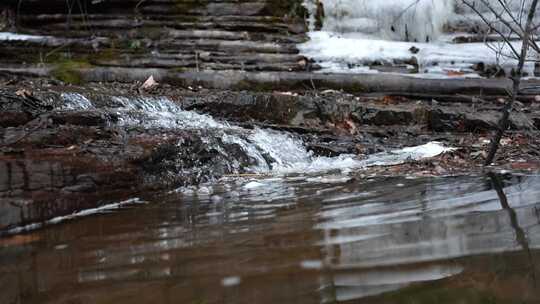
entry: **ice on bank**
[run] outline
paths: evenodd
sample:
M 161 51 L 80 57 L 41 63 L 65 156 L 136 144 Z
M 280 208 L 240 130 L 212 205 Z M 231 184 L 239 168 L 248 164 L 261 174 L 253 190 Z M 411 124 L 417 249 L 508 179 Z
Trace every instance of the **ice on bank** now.
M 455 0 L 393 0 L 383 1 L 361 0 L 305 0 L 305 5 L 309 13 L 309 36 L 310 40 L 298 46 L 302 54 L 312 59 L 322 68 L 321 72 L 340 73 L 376 73 L 383 69 L 379 67 L 400 66 L 399 72 L 432 77 L 450 76 L 477 77 L 480 66 L 501 65 L 507 72 L 518 63 L 513 57 L 510 48 L 500 41 L 487 44 L 483 42 L 459 43 L 456 37 L 470 38 L 478 34 L 468 31 L 466 27 L 478 26 L 482 21 L 478 16 Z M 534 63 L 529 63 L 525 68 L 529 75 L 534 75 Z M 486 7 L 478 7 L 480 11 L 484 12 L 489 20 L 494 18 Z M 522 43 L 514 42 L 514 48 L 519 49 Z M 493 0 L 487 0 L 496 6 L 498 2 Z

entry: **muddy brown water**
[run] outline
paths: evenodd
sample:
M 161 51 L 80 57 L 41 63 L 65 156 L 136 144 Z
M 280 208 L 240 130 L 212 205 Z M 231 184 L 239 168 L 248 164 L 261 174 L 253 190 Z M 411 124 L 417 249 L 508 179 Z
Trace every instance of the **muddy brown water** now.
M 121 208 L 0 239 L 0 303 L 337 303 L 540 303 L 540 176 L 492 176 L 435 178 L 353 178 L 341 176 L 323 175 L 251 180 L 247 178 L 224 180 L 218 183 L 156 196 L 144 204 L 126 205 Z

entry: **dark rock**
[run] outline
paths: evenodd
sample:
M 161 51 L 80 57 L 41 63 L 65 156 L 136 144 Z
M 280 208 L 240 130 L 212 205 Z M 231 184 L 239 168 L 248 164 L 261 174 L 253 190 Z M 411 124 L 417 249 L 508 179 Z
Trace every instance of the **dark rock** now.
M 85 126 L 106 126 L 111 120 L 116 121 L 116 117 L 112 118 L 110 113 L 106 115 L 99 112 L 93 111 L 82 111 L 72 112 L 64 111 L 62 112 L 56 112 L 50 115 L 50 118 L 54 124 L 61 125 L 67 124 Z
M 0 116 L 0 127 L 5 128 L 10 127 L 14 127 L 26 124 L 28 122 L 32 119 L 31 115 L 27 113 L 19 111 L 2 111 L 1 115 Z
M 420 49 L 414 46 L 413 46 L 408 50 L 413 54 L 417 54 L 420 50 Z
M 90 90 L 76 87 L 45 88 L 41 91 L 37 85 L 32 95 L 37 101 L 29 104 L 27 95 L 20 96 L 7 89 L 0 94 L 0 108 L 16 116 L 26 117 L 21 123 L 0 129 L 0 230 L 12 226 L 34 222 L 138 196 L 145 193 L 208 181 L 229 174 L 247 173 L 247 168 L 259 164 L 245 150 L 250 143 L 252 132 L 258 128 L 266 128 L 294 133 L 303 139 L 307 147 L 314 155 L 333 156 L 345 153 L 370 154 L 407 145 L 421 144 L 441 137 L 434 133 L 481 132 L 494 129 L 499 107 L 481 100 L 474 104 L 459 102 L 432 102 L 432 98 L 418 99 L 392 96 L 356 96 L 333 90 L 306 92 L 276 92 L 272 93 L 217 91 L 200 88 L 189 90 L 164 85 L 159 87 L 159 94 L 168 94 L 184 108 L 209 113 L 218 118 L 241 123 L 244 128 L 218 129 L 178 129 L 142 124 L 154 120 L 143 110 L 154 105 L 141 103 L 141 95 L 132 96 L 138 86 L 116 84 L 112 88 L 99 86 Z M 525 120 L 530 121 L 538 127 L 538 108 L 531 105 L 527 112 L 513 113 L 511 127 L 520 130 L 526 127 Z M 91 101 L 91 105 L 67 106 L 67 98 L 59 93 L 81 92 Z M 125 96 L 139 103 L 128 105 L 116 95 Z M 264 154 L 260 156 L 269 163 L 273 161 L 271 155 Z M 235 141 L 226 140 L 234 135 Z
M 366 108 L 360 117 L 361 123 L 366 124 L 379 126 L 392 125 L 407 125 L 413 123 L 413 113 L 410 111 L 404 111 L 389 109 Z
M 430 112 L 430 118 L 428 127 L 431 130 L 439 132 L 443 132 L 447 130 L 465 131 L 465 126 L 463 125 L 464 117 L 463 115 L 449 113 L 444 111 L 440 109 L 436 109 Z

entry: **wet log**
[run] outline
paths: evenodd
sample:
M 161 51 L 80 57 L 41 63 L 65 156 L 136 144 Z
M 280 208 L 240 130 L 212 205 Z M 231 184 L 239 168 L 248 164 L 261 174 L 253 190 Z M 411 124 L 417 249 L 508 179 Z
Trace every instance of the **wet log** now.
M 102 61 L 98 60 L 92 62 L 104 67 L 108 66 L 113 67 L 124 67 L 135 68 L 139 67 L 158 68 L 168 68 L 172 69 L 187 68 L 195 70 L 230 70 L 253 71 L 298 71 L 303 70 L 302 66 L 295 62 L 283 63 L 285 62 L 274 63 L 254 62 L 246 63 L 235 61 L 228 63 L 223 63 L 212 61 L 208 62 L 193 60 L 160 59 L 155 58 L 142 58 L 138 59 L 130 59 L 122 60 Z
M 306 72 L 252 72 L 224 71 L 179 72 L 167 69 L 151 68 L 94 67 L 81 69 L 80 74 L 84 81 L 93 82 L 110 82 L 115 81 L 124 82 L 143 81 L 151 75 L 158 81 L 183 86 L 202 86 L 206 88 L 265 91 L 274 90 L 305 90 L 315 89 L 320 90 L 331 89 L 354 93 L 385 93 L 394 94 L 411 93 L 425 95 L 456 95 L 504 96 L 512 82 L 506 79 L 426 79 L 396 75 L 383 75 L 373 74 L 363 75 L 310 73 Z M 0 72 L 18 74 L 41 76 L 51 75 L 51 68 L 0 68 Z M 523 82 L 523 87 L 540 86 L 540 80 L 531 79 Z
M 399 98 L 402 97 L 412 99 L 430 101 L 454 103 L 458 103 L 473 104 L 485 101 L 493 102 L 503 100 L 509 97 L 506 95 L 473 95 L 475 96 L 460 94 L 455 94 L 453 95 L 432 93 L 430 94 L 424 94 L 401 92 L 388 92 L 384 93 L 367 94 L 364 96 L 377 97 L 381 97 L 386 96 Z M 518 101 L 522 102 L 527 103 L 537 102 L 537 95 L 530 93 L 532 92 L 522 91 L 518 97 Z
M 233 73 L 229 72 L 211 73 L 207 72 L 195 73 L 177 73 L 171 72 L 168 76 L 169 82 L 187 85 L 201 85 L 206 87 L 246 89 L 253 88 L 278 88 L 283 90 L 308 89 L 333 89 L 356 93 L 391 92 L 411 92 L 425 94 L 460 94 L 483 95 L 504 95 L 511 84 L 509 80 L 503 79 L 425 79 L 396 75 L 380 75 L 376 74 L 360 75 L 341 74 L 297 73 Z M 531 83 L 538 83 L 538 80 L 530 80 Z

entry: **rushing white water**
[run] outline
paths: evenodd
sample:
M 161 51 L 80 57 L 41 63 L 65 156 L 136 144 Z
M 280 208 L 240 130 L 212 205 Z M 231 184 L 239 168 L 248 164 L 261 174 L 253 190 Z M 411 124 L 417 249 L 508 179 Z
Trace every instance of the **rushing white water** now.
M 450 150 L 439 143 L 433 142 L 420 146 L 371 155 L 365 159 L 361 159 L 354 155 L 341 155 L 337 157 L 318 157 L 308 150 L 301 139 L 289 133 L 257 128 L 250 130 L 230 125 L 226 122 L 218 121 L 209 116 L 183 110 L 172 101 L 166 98 L 138 97 L 112 97 L 105 107 L 99 107 L 90 99 L 80 94 L 72 93 L 66 93 L 62 95 L 65 104 L 60 108 L 67 111 L 78 110 L 99 109 L 115 114 L 118 118 L 120 125 L 146 128 L 187 129 L 197 129 L 212 130 L 213 136 L 220 137 L 222 142 L 236 144 L 251 158 L 257 163 L 249 168 L 242 168 L 246 171 L 257 173 L 287 174 L 292 173 L 312 173 L 336 170 L 346 171 L 357 168 L 380 165 L 389 165 L 401 163 L 410 160 L 432 157 Z
M 32 35 L 28 35 L 9 32 L 0 32 L 0 41 L 35 41 L 37 42 L 51 37 L 44 36 Z

